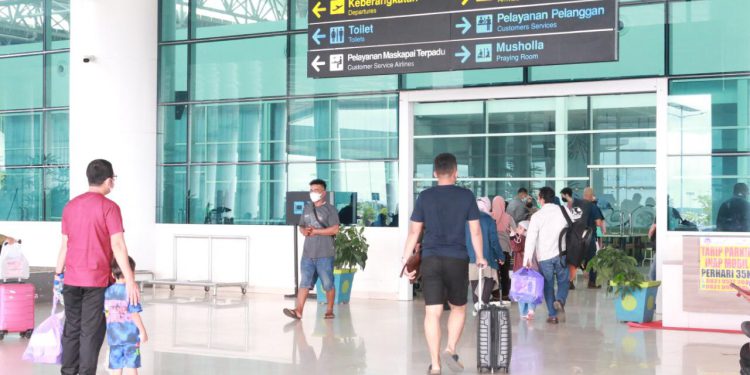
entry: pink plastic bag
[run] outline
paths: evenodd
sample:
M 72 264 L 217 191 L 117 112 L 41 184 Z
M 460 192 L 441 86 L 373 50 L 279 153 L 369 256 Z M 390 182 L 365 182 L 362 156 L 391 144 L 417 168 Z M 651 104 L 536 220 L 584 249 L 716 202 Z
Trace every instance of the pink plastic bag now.
M 27 347 L 21 359 L 40 364 L 62 364 L 62 338 L 65 318 L 64 312 L 56 313 L 56 309 L 58 304 L 58 299 L 55 297 L 53 301 L 53 306 L 51 316 L 44 320 L 34 331 Z
M 531 269 L 523 267 L 511 276 L 511 286 L 509 296 L 514 301 L 524 303 L 540 304 L 543 302 L 544 294 L 544 279 L 541 274 Z

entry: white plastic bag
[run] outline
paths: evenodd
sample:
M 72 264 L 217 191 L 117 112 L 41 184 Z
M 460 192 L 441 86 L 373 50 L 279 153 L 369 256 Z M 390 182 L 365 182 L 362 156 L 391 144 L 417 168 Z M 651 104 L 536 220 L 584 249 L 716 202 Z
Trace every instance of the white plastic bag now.
M 22 245 L 19 243 L 9 244 L 6 242 L 2 248 L 2 252 L 0 252 L 0 278 L 4 281 L 8 279 L 28 279 L 30 271 L 28 261 L 22 251 Z

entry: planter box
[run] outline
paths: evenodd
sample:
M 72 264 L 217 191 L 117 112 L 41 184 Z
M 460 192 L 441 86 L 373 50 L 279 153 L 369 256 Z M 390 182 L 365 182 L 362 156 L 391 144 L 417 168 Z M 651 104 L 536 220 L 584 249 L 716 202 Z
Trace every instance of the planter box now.
M 353 281 L 356 270 L 334 270 L 334 286 L 336 291 L 335 298 L 335 304 L 348 304 L 350 300 Z M 317 299 L 318 303 L 327 303 L 325 292 L 322 287 L 322 283 L 318 279 L 316 286 Z
M 614 301 L 617 320 L 623 322 L 636 322 L 641 323 L 650 322 L 653 320 L 656 304 L 655 304 L 657 292 L 660 285 L 660 281 L 649 281 L 640 284 L 642 289 L 626 294 L 622 296 L 618 294 Z

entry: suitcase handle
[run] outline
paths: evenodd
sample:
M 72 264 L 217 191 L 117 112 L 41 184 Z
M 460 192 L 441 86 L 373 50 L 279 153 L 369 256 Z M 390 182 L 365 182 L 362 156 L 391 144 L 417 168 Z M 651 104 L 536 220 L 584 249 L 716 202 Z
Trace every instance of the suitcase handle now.
M 485 306 L 483 300 L 484 276 L 484 270 L 490 266 L 484 266 L 486 267 L 478 268 L 478 298 L 480 305 L 481 306 Z

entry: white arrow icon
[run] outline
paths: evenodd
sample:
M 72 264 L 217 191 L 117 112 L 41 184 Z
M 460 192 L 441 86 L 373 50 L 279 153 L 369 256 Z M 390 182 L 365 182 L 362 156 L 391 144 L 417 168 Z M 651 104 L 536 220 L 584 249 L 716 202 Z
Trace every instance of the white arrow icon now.
M 316 72 L 320 72 L 320 66 L 324 66 L 326 64 L 325 61 L 321 61 L 320 59 L 320 55 L 317 55 L 315 59 L 312 61 L 311 65 L 315 70 Z

